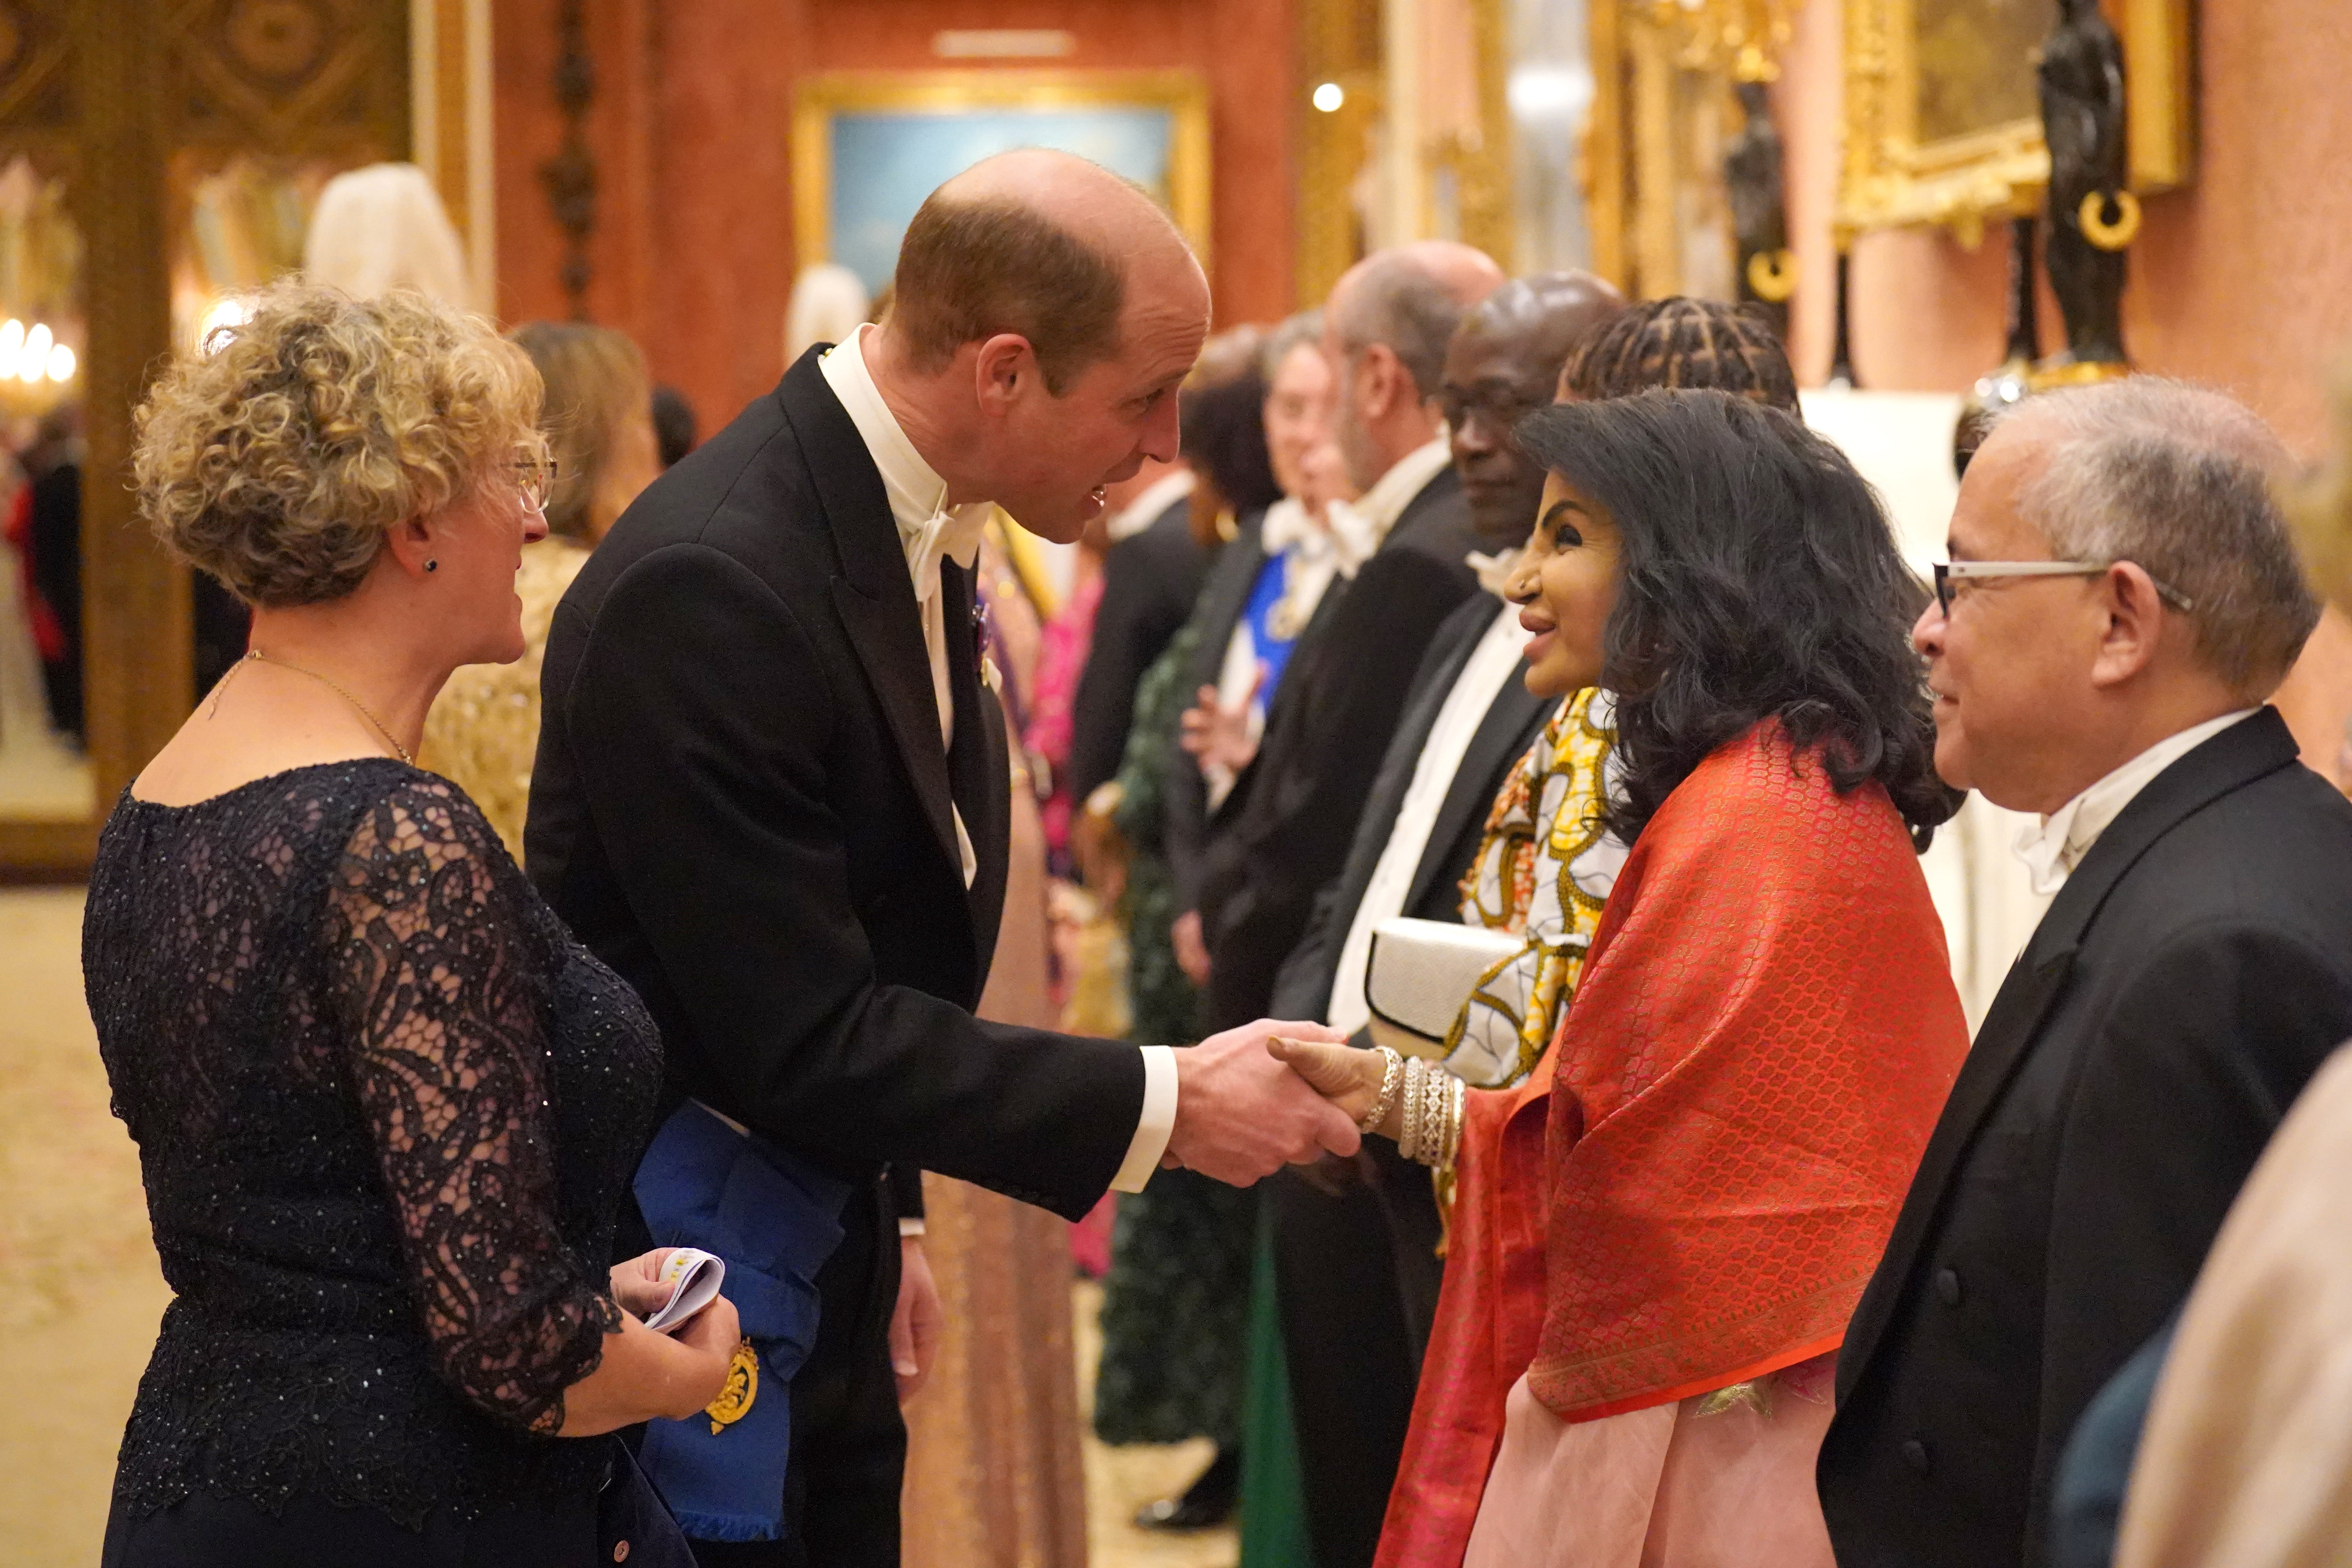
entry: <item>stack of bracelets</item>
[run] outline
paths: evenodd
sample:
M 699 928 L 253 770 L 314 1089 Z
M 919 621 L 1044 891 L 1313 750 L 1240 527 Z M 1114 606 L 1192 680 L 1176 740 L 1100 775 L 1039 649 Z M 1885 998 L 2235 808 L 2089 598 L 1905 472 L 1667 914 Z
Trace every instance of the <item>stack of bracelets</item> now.
M 1466 1093 L 1466 1084 L 1421 1058 L 1407 1058 L 1386 1046 L 1377 1047 L 1386 1064 L 1379 1098 L 1358 1125 L 1367 1133 L 1381 1125 L 1402 1095 L 1402 1125 L 1397 1139 L 1400 1154 L 1442 1172 L 1453 1169 L 1459 1146 Z

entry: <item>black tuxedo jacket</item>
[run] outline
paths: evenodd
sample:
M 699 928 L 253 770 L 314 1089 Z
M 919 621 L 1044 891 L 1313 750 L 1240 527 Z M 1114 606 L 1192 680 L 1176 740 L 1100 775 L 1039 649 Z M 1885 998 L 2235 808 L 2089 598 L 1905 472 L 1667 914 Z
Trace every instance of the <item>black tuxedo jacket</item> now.
M 1217 684 L 1233 633 L 1244 616 L 1266 554 L 1263 541 L 1264 510 L 1240 519 L 1234 537 L 1218 552 L 1205 577 L 1188 625 L 1194 630 L 1194 643 L 1181 687 L 1187 708 L 1201 687 Z M 1171 870 L 1179 912 L 1196 908 L 1208 836 L 1207 785 L 1194 759 L 1180 748 L 1169 761 L 1163 790 L 1162 850 Z M 1346 585 L 1345 579 L 1334 578 L 1325 596 L 1335 597 Z
M 1105 557 L 1103 588 L 1093 626 L 1087 661 L 1072 703 L 1073 733 L 1067 768 L 1071 801 L 1081 807 L 1095 788 L 1117 775 L 1131 724 L 1136 692 L 1144 675 L 1187 622 L 1212 560 L 1191 535 L 1189 497 L 1167 505 L 1147 528 L 1112 545 Z
M 917 604 L 879 473 L 810 351 L 768 395 L 646 490 L 584 567 L 556 612 L 542 668 L 543 721 L 526 841 L 530 875 L 579 936 L 639 989 L 664 1031 L 668 1091 L 688 1095 L 857 1181 L 893 1163 L 940 1171 L 1077 1218 L 1104 1193 L 1132 1140 L 1145 1080 L 1136 1047 L 975 1020 L 1003 901 L 1010 775 L 1001 712 L 980 682 L 971 574 L 948 563 L 943 576 L 956 718 L 953 752 L 944 750 Z M 966 891 L 950 805 L 961 811 L 980 866 Z
M 1481 592 L 1464 602 L 1442 626 L 1427 651 L 1372 787 L 1341 874 L 1318 895 L 1307 931 L 1283 966 L 1276 982 L 1269 1016 L 1284 1018 L 1325 1018 L 1341 950 L 1390 838 L 1422 752 L 1444 704 L 1501 608 L 1494 596 Z M 1447 789 L 1400 912 L 1416 919 L 1459 920 L 1459 880 L 1475 855 L 1490 808 L 1513 767 L 1521 761 L 1560 700 L 1535 697 L 1514 674 L 1490 702 Z
M 2276 1125 L 2323 1058 L 2352 1031 L 2352 805 L 2298 762 L 2296 744 L 2274 709 L 2217 733 L 2152 780 L 2104 832 L 2063 888 L 1989 1011 L 1927 1150 L 1883 1259 L 1852 1321 L 1838 1365 L 1838 1410 L 1819 1458 L 1819 1488 L 1837 1559 L 1846 1568 L 1979 1568 L 2045 1563 L 2050 1498 L 2059 1454 L 2089 1400 L 2167 1321 L 2185 1296 L 2231 1201 Z
M 1207 1000 L 1211 1027 L 1222 1030 L 1265 1015 L 1278 969 L 1306 931 L 1318 892 L 1340 871 L 1422 658 L 1445 618 L 1479 590 L 1465 558 L 1478 544 L 1455 472 L 1448 466 L 1423 486 L 1336 604 L 1328 593 L 1303 636 L 1273 702 L 1259 753 L 1222 807 L 1204 869 L 1200 907 L 1212 964 Z

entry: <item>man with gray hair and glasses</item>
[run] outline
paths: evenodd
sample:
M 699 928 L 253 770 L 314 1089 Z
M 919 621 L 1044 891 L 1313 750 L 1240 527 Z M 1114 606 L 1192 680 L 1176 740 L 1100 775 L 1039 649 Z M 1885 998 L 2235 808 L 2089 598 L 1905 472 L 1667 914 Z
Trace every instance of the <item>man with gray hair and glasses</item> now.
M 2178 1308 L 2246 1173 L 2312 1072 L 2352 1027 L 2352 805 L 2298 762 L 2296 742 L 2267 702 L 2319 617 L 2268 485 L 2286 454 L 2262 420 L 2223 395 L 2150 377 L 2033 397 L 1993 429 L 1966 471 L 1933 601 L 1914 628 L 1934 698 L 1938 770 L 1947 782 L 2039 818 L 2019 847 L 2052 904 L 1981 1025 L 1841 1353 L 1837 1415 L 1819 1458 L 1820 1493 L 1839 1563 L 1846 1568 L 2045 1563 L 2050 1498 L 2058 1458 L 2086 1403 Z

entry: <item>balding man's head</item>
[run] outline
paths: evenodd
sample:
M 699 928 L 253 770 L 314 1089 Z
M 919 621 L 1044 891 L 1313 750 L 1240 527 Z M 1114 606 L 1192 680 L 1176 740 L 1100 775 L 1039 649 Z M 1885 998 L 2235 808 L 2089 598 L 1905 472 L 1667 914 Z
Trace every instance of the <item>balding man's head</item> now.
M 990 157 L 949 181 L 925 200 L 903 238 L 894 280 L 894 331 L 916 369 L 936 372 L 965 344 L 1006 332 L 1027 339 L 1049 389 L 1058 395 L 1077 371 L 1119 352 L 1124 309 L 1131 289 L 1199 281 L 1199 269 L 1180 233 L 1148 194 L 1104 168 L 1071 154 L 1032 148 Z M 1205 283 L 1198 284 L 1205 316 Z
M 1144 460 L 1174 461 L 1178 448 L 1176 392 L 1206 336 L 1210 301 L 1205 278 L 1177 230 L 1144 192 L 1100 167 L 1066 153 L 1027 149 L 986 160 L 945 184 L 923 204 L 902 242 L 891 309 L 880 337 L 867 340 L 867 361 L 916 448 L 948 482 L 953 501 L 994 500 L 1034 531 L 1066 542 L 1104 510 L 1106 488 L 1135 476 Z
M 1439 399 L 1451 436 L 1454 461 L 1482 541 L 1499 547 L 1522 543 L 1535 520 L 1546 471 L 1518 450 L 1513 433 L 1520 418 L 1550 401 L 1560 370 L 1581 341 L 1624 309 L 1616 289 L 1590 272 L 1552 272 L 1506 283 L 1470 310 L 1454 334 L 1445 355 Z
M 1438 392 L 1447 342 L 1465 312 L 1502 282 L 1502 274 L 1483 253 L 1451 242 L 1425 241 L 1382 250 L 1350 268 L 1336 284 L 1325 309 L 1324 348 L 1339 377 L 1334 430 L 1353 485 L 1366 490 L 1403 456 L 1431 439 L 1437 421 L 1429 402 Z
M 1334 287 L 1326 311 L 1327 334 L 1339 359 L 1350 358 L 1375 343 L 1384 345 L 1404 364 L 1423 397 L 1433 396 L 1439 384 L 1446 344 L 1466 311 L 1501 286 L 1505 279 L 1492 259 L 1472 247 L 1447 241 L 1421 241 L 1380 251 L 1350 268 Z

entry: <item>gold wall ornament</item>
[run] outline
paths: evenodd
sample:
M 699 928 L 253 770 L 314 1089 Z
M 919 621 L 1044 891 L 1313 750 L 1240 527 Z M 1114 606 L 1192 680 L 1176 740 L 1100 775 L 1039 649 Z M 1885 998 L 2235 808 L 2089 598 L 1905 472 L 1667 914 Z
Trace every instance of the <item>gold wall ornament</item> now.
M 2127 378 L 2132 373 L 2129 363 L 2118 361 L 2076 361 L 2062 359 L 2036 365 L 2025 377 L 2025 384 L 2030 392 L 2040 393 L 2063 388 L 2094 384 Z
M 2051 0 L 2008 5 L 1986 0 L 1844 0 L 1844 154 L 1834 225 L 1842 246 L 1858 233 L 1899 226 L 1949 226 L 1966 244 L 1977 244 L 1986 222 L 2033 215 L 2041 205 L 2050 172 L 2036 96 L 2034 60 L 2057 13 Z M 2123 41 L 2126 83 L 2129 188 L 2156 193 L 2189 183 L 2194 158 L 2189 26 L 2191 0 L 2105 0 L 2105 7 Z
M 1591 0 L 1588 23 L 1594 93 L 1585 134 L 1583 170 L 1593 270 L 1635 300 L 1682 293 L 1735 299 L 1741 280 L 1737 237 L 1723 169 L 1723 156 L 1741 109 L 1732 91 L 1749 26 L 1722 19 L 1739 6 L 1708 0 L 1696 30 L 1678 0 Z M 1744 41 L 1737 48 L 1723 42 L 1732 32 Z M 1756 36 L 1759 48 L 1769 35 L 1769 25 Z
M 1749 289 L 1760 299 L 1770 303 L 1783 303 L 1793 296 L 1799 280 L 1799 271 L 1791 251 L 1784 248 L 1771 253 L 1759 252 L 1750 256 L 1746 270 L 1746 277 Z
M 2127 190 L 2105 193 L 2095 192 L 2085 195 L 2076 214 L 2084 237 L 2101 250 L 2118 251 L 2127 248 L 2140 231 L 2143 212 L 2137 196 Z M 2105 218 L 2105 204 L 2113 201 L 2118 216 L 2112 223 Z
M 732 1354 L 721 1392 L 706 1408 L 712 1436 L 719 1436 L 724 1427 L 740 1420 L 754 1406 L 759 1388 L 758 1355 L 748 1338 L 740 1341 Z
M 87 453 L 82 481 L 82 672 L 90 805 L 69 816 L 16 816 L 0 800 L 0 872 L 68 876 L 87 871 L 104 805 L 111 802 L 187 718 L 194 705 L 191 574 L 154 544 L 138 515 L 131 483 L 131 414 L 173 345 L 172 263 L 190 207 L 191 184 L 238 157 L 345 166 L 404 155 L 410 150 L 408 6 L 381 0 L 299 0 L 322 22 L 317 47 L 290 80 L 268 78 L 239 55 L 256 53 L 257 37 L 278 25 L 257 9 L 232 28 L 236 0 L 4 0 L 16 47 L 0 60 L 0 170 L 21 154 L 44 179 L 58 179 L 79 239 L 81 339 L 76 345 Z M 259 37 L 262 67 L 280 58 Z
M 316 6 L 302 0 L 237 0 L 230 8 L 223 28 L 223 37 L 231 57 L 253 75 L 274 83 L 296 82 L 316 64 L 324 48 L 328 24 Z
M 1297 26 L 1298 71 L 1290 111 L 1299 119 L 1295 273 L 1297 303 L 1302 310 L 1320 305 L 1339 276 L 1366 252 L 1366 217 L 1359 199 L 1384 103 L 1382 18 L 1380 0 L 1300 0 Z
M 1725 75 L 1735 82 L 1772 82 L 1780 75 L 1777 56 L 1793 36 L 1793 0 L 1648 0 L 1651 21 L 1675 39 L 1677 63 L 1685 68 Z

